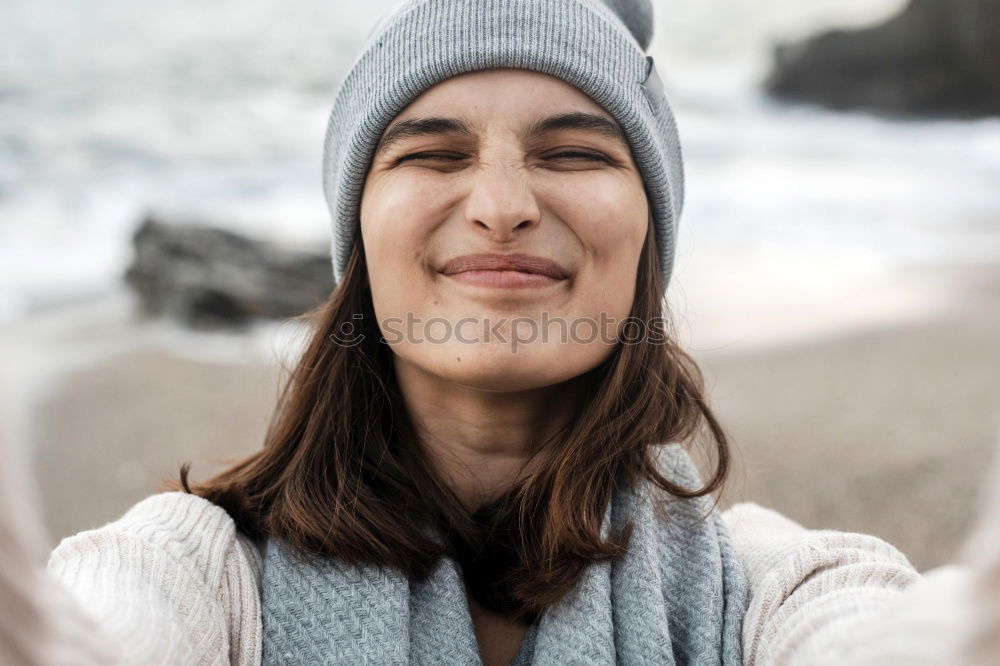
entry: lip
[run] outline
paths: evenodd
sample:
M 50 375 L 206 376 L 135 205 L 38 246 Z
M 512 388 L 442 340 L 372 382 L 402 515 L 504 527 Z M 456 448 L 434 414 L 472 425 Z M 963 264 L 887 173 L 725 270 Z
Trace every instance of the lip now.
M 525 254 L 479 253 L 459 256 L 448 261 L 438 270 L 447 275 L 451 275 L 467 271 L 480 271 L 484 270 L 503 271 L 515 271 L 543 275 L 555 279 L 566 279 L 569 275 L 557 262 L 543 257 Z
M 450 259 L 440 268 L 439 272 L 466 283 L 493 288 L 515 288 L 549 286 L 568 278 L 567 272 L 555 261 L 534 255 L 519 254 L 480 253 L 460 256 Z

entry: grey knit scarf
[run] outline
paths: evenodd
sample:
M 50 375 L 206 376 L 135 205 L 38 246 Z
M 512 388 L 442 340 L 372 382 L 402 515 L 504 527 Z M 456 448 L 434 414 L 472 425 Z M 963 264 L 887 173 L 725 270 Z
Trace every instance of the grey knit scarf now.
M 605 513 L 603 534 L 631 519 L 635 526 L 626 554 L 617 561 L 589 564 L 579 584 L 556 604 L 548 607 L 526 635 L 512 665 L 628 664 L 632 665 L 741 664 L 741 624 L 748 602 L 748 587 L 721 518 L 708 497 L 669 502 L 666 522 L 654 514 L 652 485 L 616 491 Z M 444 557 L 423 583 L 415 583 L 396 570 L 348 566 L 333 559 L 305 564 L 290 559 L 283 543 L 273 538 L 266 543 L 262 580 L 263 664 L 438 664 L 482 666 L 461 572 L 452 558 Z M 687 453 L 677 444 L 662 446 L 662 469 L 667 478 L 691 488 L 702 486 Z

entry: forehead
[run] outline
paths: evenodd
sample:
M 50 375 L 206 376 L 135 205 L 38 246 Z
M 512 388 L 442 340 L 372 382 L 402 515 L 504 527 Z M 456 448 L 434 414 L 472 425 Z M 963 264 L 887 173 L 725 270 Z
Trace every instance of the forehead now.
M 442 81 L 424 91 L 407 105 L 393 121 L 411 117 L 432 115 L 447 116 L 462 116 L 473 125 L 481 125 L 492 120 L 516 122 L 521 119 L 571 111 L 583 111 L 613 119 L 602 107 L 573 85 L 556 77 L 543 73 L 524 69 L 499 68 L 465 73 Z
M 496 125 L 508 126 L 523 135 L 536 135 L 559 130 L 582 130 L 616 140 L 627 146 L 624 134 L 613 117 L 580 90 L 565 81 L 543 73 L 520 69 L 495 69 L 467 73 L 442 81 L 426 90 L 399 113 L 385 130 L 379 144 L 380 153 L 391 144 L 410 137 L 434 134 L 474 135 Z

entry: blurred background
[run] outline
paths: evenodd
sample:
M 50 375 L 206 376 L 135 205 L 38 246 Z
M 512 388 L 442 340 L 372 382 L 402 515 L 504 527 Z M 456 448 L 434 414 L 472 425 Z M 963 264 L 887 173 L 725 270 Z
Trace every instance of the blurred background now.
M 655 0 L 658 26 L 651 49 L 677 117 L 686 159 L 687 192 L 669 298 L 684 344 L 702 365 L 716 410 L 736 449 L 737 463 L 722 505 L 749 499 L 778 510 L 806 526 L 873 533 L 895 544 L 922 570 L 949 561 L 975 517 L 982 483 L 1000 436 L 1000 4 L 986 0 Z M 2 436 L 32 472 L 49 542 L 116 518 L 189 460 L 198 480 L 259 447 L 275 400 L 281 363 L 294 359 L 304 332 L 286 319 L 316 304 L 330 290 L 329 225 L 320 179 L 322 141 L 336 86 L 390 0 L 221 0 L 214 2 L 7 0 L 0 7 L 0 401 Z

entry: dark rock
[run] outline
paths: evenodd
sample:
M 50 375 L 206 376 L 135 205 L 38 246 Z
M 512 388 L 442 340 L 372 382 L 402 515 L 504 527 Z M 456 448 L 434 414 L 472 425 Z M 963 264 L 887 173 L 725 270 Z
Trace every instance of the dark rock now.
M 239 327 L 257 318 L 283 319 L 303 313 L 325 300 L 334 286 L 329 248 L 300 249 L 245 237 L 229 231 L 212 227 L 168 224 L 147 216 L 134 235 L 135 256 L 125 275 L 125 280 L 138 294 L 144 313 L 151 315 L 169 315 L 195 328 Z
M 836 109 L 861 109 L 897 114 L 976 116 L 1000 114 L 1000 0 L 912 0 L 900 14 L 878 26 L 854 31 L 831 31 L 800 43 L 776 46 L 774 66 L 764 87 L 776 97 L 817 103 Z

